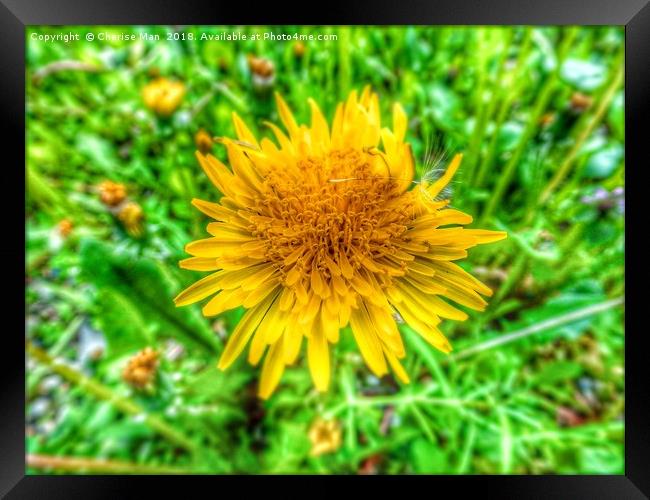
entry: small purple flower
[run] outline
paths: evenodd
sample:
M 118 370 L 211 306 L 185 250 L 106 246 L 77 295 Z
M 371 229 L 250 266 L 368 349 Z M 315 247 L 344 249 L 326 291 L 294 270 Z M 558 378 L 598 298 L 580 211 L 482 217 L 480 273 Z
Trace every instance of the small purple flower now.
M 620 213 L 624 213 L 624 189 L 622 186 L 618 186 L 610 192 L 600 186 L 592 193 L 581 197 L 581 203 L 588 205 L 595 205 L 600 209 L 606 211 L 616 207 Z
M 593 195 L 593 201 L 603 201 L 608 199 L 609 197 L 609 192 L 605 189 L 601 187 L 599 187 L 595 192 Z

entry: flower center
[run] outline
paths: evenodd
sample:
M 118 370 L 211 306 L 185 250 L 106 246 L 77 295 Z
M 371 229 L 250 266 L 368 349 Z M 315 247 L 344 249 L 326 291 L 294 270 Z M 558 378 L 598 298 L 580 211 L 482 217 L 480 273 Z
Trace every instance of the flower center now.
M 297 175 L 290 175 L 285 172 L 270 172 L 264 181 L 264 193 L 256 202 L 260 216 L 253 218 L 253 234 L 267 242 L 267 259 L 277 264 L 285 277 L 288 270 L 295 267 L 306 277 L 316 268 L 325 278 L 349 266 L 355 271 L 364 264 L 369 268 L 373 259 L 399 251 L 393 242 L 407 230 L 406 226 L 413 217 L 412 204 L 403 198 L 411 196 L 407 193 L 400 194 L 396 183 L 387 176 L 378 175 L 372 168 L 370 153 L 348 149 L 333 151 L 321 158 L 310 158 L 300 161 Z

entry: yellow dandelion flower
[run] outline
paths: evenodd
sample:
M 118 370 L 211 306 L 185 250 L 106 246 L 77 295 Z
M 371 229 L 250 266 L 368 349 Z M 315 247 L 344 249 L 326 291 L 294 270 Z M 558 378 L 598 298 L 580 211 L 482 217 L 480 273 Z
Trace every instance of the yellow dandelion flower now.
M 185 94 L 186 90 L 185 86 L 182 82 L 174 81 L 161 77 L 146 85 L 143 89 L 143 98 L 145 105 L 157 114 L 161 116 L 169 116 L 178 108 Z
M 211 237 L 189 243 L 185 249 L 192 257 L 180 261 L 180 268 L 212 272 L 175 297 L 177 307 L 212 297 L 202 309 L 204 316 L 213 316 L 242 305 L 247 311 L 231 334 L 217 366 L 225 371 L 250 343 L 247 360 L 255 365 L 265 356 L 258 394 L 266 399 L 276 387 L 286 366 L 296 362 L 304 338 L 307 345 L 307 360 L 316 389 L 326 391 L 330 381 L 329 346 L 338 342 L 340 331 L 349 325 L 365 362 L 376 376 L 386 375 L 390 368 L 405 384 L 409 379 L 399 360 L 406 355 L 395 312 L 431 345 L 448 354 L 452 347 L 439 329 L 442 318 L 465 320 L 468 314 L 448 303 L 443 297 L 475 310 L 483 310 L 491 290 L 452 261 L 466 257 L 468 248 L 505 238 L 504 232 L 462 228 L 472 217 L 448 206 L 450 201 L 438 197 L 460 165 L 461 155 L 454 157 L 445 174 L 430 184 L 413 184 L 414 162 L 410 145 L 405 140 L 408 120 L 400 104 L 394 104 L 392 128 L 381 125 L 378 96 L 367 88 L 359 95 L 353 91 L 345 103 L 339 104 L 330 128 L 317 104 L 310 98 L 311 126 L 298 124 L 285 101 L 277 95 L 278 112 L 287 132 L 269 123 L 278 144 L 266 138 L 259 141 L 236 114 L 232 115 L 238 139 L 221 139 L 227 150 L 230 169 L 213 156 L 196 153 L 203 170 L 223 196 L 218 203 L 194 199 L 192 204 L 214 220 L 206 228 Z
M 332 453 L 340 448 L 342 440 L 342 434 L 340 424 L 335 420 L 324 420 L 319 418 L 314 421 L 309 430 L 308 436 L 312 444 L 310 452 L 311 456 L 317 456 L 328 453 Z

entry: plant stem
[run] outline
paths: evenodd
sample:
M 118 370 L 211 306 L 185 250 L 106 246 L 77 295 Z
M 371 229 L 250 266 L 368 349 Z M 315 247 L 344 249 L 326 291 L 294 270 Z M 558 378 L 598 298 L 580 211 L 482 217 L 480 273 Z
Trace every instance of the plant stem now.
M 539 125 L 539 120 L 546 109 L 552 95 L 555 90 L 559 75 L 560 69 L 565 58 L 577 33 L 576 28 L 569 28 L 565 35 L 559 50 L 558 60 L 557 65 L 553 72 L 547 78 L 533 106 L 533 110 L 520 139 L 513 153 L 503 171 L 500 175 L 496 187 L 485 208 L 481 218 L 481 223 L 485 224 L 487 220 L 491 217 L 510 184 L 515 171 L 524 152 L 534 135 Z
M 52 356 L 58 356 L 69 343 L 82 325 L 84 320 L 84 316 L 78 316 L 71 321 L 66 329 L 62 332 L 54 345 L 49 350 Z M 38 387 L 38 384 L 46 372 L 46 367 L 40 366 L 31 372 L 26 384 L 28 397 L 31 397 L 35 394 Z
M 520 252 L 512 266 L 504 283 L 499 288 L 493 299 L 490 302 L 490 310 L 495 311 L 497 306 L 518 283 L 521 279 L 527 267 L 528 261 L 530 257 L 526 252 Z
M 512 466 L 513 444 L 513 438 L 509 419 L 503 407 L 499 406 L 495 406 L 499 420 L 501 430 L 500 437 L 500 450 L 501 454 L 500 467 L 500 474 L 507 474 L 511 473 Z
M 345 440 L 346 448 L 351 452 L 356 449 L 357 436 L 356 435 L 355 410 L 355 406 L 356 402 L 354 384 L 354 375 L 349 367 L 344 367 L 342 370 L 341 384 L 346 400 L 347 409 L 346 414 L 346 425 Z
M 429 345 L 425 340 L 408 326 L 404 326 L 404 329 L 408 330 L 409 335 L 405 335 L 405 339 L 408 344 L 421 355 L 425 364 L 433 374 L 440 385 L 444 395 L 448 397 L 452 396 L 453 392 L 444 374 Z
M 44 66 L 35 71 L 32 76 L 32 80 L 35 84 L 39 84 L 44 79 L 50 75 L 65 71 L 77 71 L 82 72 L 97 73 L 105 70 L 105 68 L 99 65 L 84 62 L 75 60 L 58 60 L 60 61 L 55 61 Z
M 514 86 L 510 88 L 502 87 L 501 90 L 505 95 L 499 108 L 493 134 L 490 141 L 487 152 L 483 161 L 480 166 L 475 183 L 476 188 L 482 186 L 486 176 L 494 161 L 499 134 L 500 129 L 510 110 L 514 101 L 518 95 L 519 86 L 517 83 L 521 81 L 521 77 L 525 67 L 525 62 L 530 53 L 532 37 L 532 28 L 528 27 L 525 33 L 521 48 L 513 73 L 512 81 L 514 82 Z
M 539 199 L 539 204 L 544 204 L 549 198 L 553 192 L 568 174 L 575 161 L 578 154 L 584 143 L 589 137 L 598 124 L 600 123 L 623 79 L 624 73 L 622 64 L 620 64 L 620 59 L 617 59 L 617 70 L 609 85 L 604 92 L 597 108 L 590 120 L 583 122 L 583 126 L 578 130 L 576 139 L 573 146 L 569 152 L 565 157 L 561 165 L 542 193 Z
M 556 271 L 550 281 L 546 285 L 549 290 L 555 289 L 561 285 L 576 266 L 576 260 L 571 258 L 579 247 L 577 243 L 584 233 L 585 226 L 585 222 L 578 222 L 571 227 L 565 234 L 563 238 L 558 243 L 558 247 L 561 258 L 562 265 Z
M 457 360 L 466 358 L 483 351 L 518 340 L 527 336 L 564 325 L 599 313 L 616 307 L 624 303 L 624 297 L 620 297 L 610 300 L 555 317 L 516 331 L 508 333 L 466 349 L 455 355 L 450 356 L 450 359 Z
M 191 474 L 193 471 L 168 466 L 144 465 L 127 462 L 86 458 L 29 454 L 26 460 L 27 466 L 35 469 L 52 470 L 64 472 L 81 473 L 108 474 L 154 474 L 158 475 L 169 474 Z
M 365 396 L 355 399 L 355 406 L 361 407 L 368 406 L 382 406 L 393 405 L 397 407 L 402 406 L 406 406 L 420 403 L 429 407 L 441 406 L 453 408 L 466 407 L 471 408 L 486 409 L 485 403 L 480 401 L 474 401 L 469 399 L 449 398 L 437 398 L 419 394 L 406 394 L 408 395 L 386 396 L 377 396 L 373 397 Z
M 172 443 L 191 452 L 197 452 L 198 448 L 195 442 L 173 428 L 167 423 L 157 416 L 146 413 L 144 409 L 129 398 L 117 394 L 106 386 L 91 378 L 86 376 L 73 368 L 53 358 L 46 352 L 28 341 L 26 346 L 28 354 L 70 382 L 78 386 L 96 398 L 110 402 L 116 408 L 126 414 L 143 417 L 144 422 Z
M 350 67 L 351 28 L 351 27 L 341 27 L 339 33 L 341 39 L 339 43 L 339 72 L 338 79 L 339 87 L 338 89 L 340 98 L 344 100 L 350 87 L 351 72 Z
M 460 173 L 462 176 L 462 181 L 457 188 L 456 197 L 461 198 L 467 184 L 470 184 L 474 175 L 474 168 L 480 147 L 480 139 L 482 135 L 484 126 L 484 122 L 487 112 L 487 104 L 484 100 L 487 61 L 490 57 L 485 29 L 478 29 L 476 33 L 476 45 L 475 49 L 476 59 L 475 63 L 478 74 L 476 85 L 473 107 L 475 118 L 473 130 L 467 148 L 467 156 L 464 162 L 464 167 Z
M 505 48 L 498 57 L 494 88 L 487 103 L 484 98 L 486 74 L 487 72 L 485 67 L 489 57 L 482 58 L 480 67 L 481 75 L 479 82 L 477 97 L 478 107 L 478 116 L 476 120 L 468 148 L 468 156 L 465 166 L 466 170 L 465 175 L 466 185 L 473 184 L 475 170 L 480 158 L 481 146 L 487 124 L 489 123 L 499 99 L 499 82 L 501 82 L 505 64 L 504 64 L 508 51 L 507 49 L 512 38 L 513 29 L 507 29 L 504 42 Z
M 468 471 L 471 462 L 472 454 L 473 449 L 476 438 L 476 426 L 473 422 L 469 426 L 466 436 L 465 444 L 458 467 L 456 471 L 457 474 L 464 474 Z

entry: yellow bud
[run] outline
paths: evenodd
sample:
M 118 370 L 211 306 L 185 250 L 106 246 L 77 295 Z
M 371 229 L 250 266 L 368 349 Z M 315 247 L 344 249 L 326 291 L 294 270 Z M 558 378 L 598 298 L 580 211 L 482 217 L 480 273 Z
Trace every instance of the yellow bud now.
M 195 144 L 197 148 L 201 153 L 206 154 L 212 150 L 213 145 L 213 141 L 211 135 L 203 129 L 200 129 L 195 135 L 194 140 L 195 138 Z
M 105 180 L 98 186 L 101 201 L 106 205 L 112 207 L 119 205 L 126 197 L 127 192 L 125 187 L 123 184 Z
M 128 233 L 135 237 L 141 236 L 142 232 L 142 224 L 144 217 L 143 211 L 139 204 L 132 202 L 128 202 L 119 210 L 118 217 Z
M 181 103 L 186 91 L 185 85 L 181 82 L 169 80 L 165 78 L 161 77 L 147 84 L 143 89 L 143 99 L 146 106 L 160 116 L 170 116 L 178 107 Z

